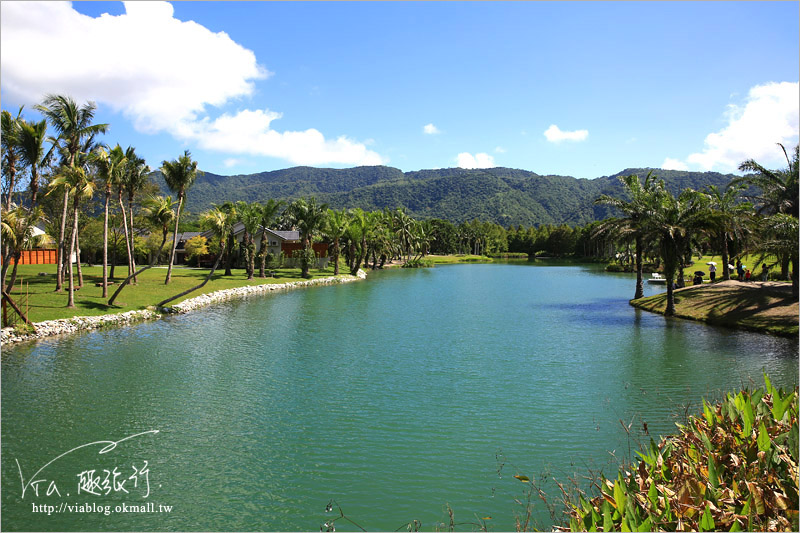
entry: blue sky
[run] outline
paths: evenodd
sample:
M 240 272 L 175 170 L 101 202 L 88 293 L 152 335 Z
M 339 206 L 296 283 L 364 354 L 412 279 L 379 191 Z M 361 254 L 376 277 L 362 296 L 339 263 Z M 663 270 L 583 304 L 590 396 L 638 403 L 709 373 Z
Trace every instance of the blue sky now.
M 189 149 L 202 169 L 227 176 L 303 165 L 340 168 L 368 164 L 386 164 L 407 171 L 426 168 L 503 166 L 587 178 L 612 174 L 632 166 L 730 172 L 747 157 L 776 168 L 786 165 L 776 141 L 793 147 L 798 141 L 800 6 L 798 2 L 224 2 L 101 2 L 41 3 L 3 2 L 0 53 L 2 108 L 14 111 L 24 103 L 26 118 L 38 117 L 30 108 L 47 93 L 71 94 L 78 102 L 97 102 L 97 120 L 112 125 L 103 142 L 135 146 L 153 168 Z

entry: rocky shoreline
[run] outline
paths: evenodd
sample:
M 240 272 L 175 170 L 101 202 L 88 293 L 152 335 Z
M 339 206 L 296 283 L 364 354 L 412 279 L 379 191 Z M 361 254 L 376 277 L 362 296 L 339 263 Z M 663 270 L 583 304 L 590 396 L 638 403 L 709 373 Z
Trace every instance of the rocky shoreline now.
M 221 290 L 191 298 L 171 307 L 129 311 L 123 313 L 95 316 L 82 316 L 34 323 L 35 332 L 19 334 L 11 327 L 2 328 L 0 332 L 0 342 L 3 346 L 61 335 L 71 334 L 105 327 L 124 326 L 147 320 L 159 319 L 166 314 L 184 314 L 203 307 L 228 300 L 244 298 L 253 295 L 318 285 L 327 285 L 343 283 L 365 279 L 367 274 L 360 269 L 357 276 L 347 276 L 331 277 L 276 284 L 265 284 L 253 286 L 245 286 Z

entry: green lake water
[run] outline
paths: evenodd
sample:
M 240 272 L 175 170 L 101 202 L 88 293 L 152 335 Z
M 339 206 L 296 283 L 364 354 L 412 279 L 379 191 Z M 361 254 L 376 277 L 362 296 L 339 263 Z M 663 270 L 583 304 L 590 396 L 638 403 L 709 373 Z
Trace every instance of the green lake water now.
M 129 328 L 99 331 L 2 350 L 2 529 L 58 531 L 168 530 L 315 530 L 339 514 L 324 509 L 334 499 L 349 518 L 369 530 L 394 530 L 415 519 L 428 531 L 449 520 L 445 505 L 451 505 L 460 530 L 487 516 L 490 529 L 513 530 L 526 486 L 512 476 L 519 474 L 542 480 L 605 468 L 651 437 L 672 432 L 687 412 L 699 412 L 701 397 L 718 398 L 720 391 L 762 384 L 765 371 L 778 386 L 798 385 L 798 340 L 727 330 L 642 312 L 627 305 L 635 287 L 633 275 L 605 273 L 593 266 L 547 266 L 509 263 L 370 273 L 368 281 L 259 296 Z M 548 514 L 540 504 L 533 511 L 540 528 L 552 524 Z M 118 440 L 146 432 L 115 445 L 89 443 Z M 340 518 L 337 530 L 358 529 Z

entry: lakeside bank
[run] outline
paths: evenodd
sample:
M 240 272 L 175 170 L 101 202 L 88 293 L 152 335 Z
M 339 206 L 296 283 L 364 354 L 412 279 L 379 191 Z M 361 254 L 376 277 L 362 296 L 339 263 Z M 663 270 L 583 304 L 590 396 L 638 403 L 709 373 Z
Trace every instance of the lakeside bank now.
M 731 280 L 695 286 L 689 286 L 675 290 L 675 317 L 704 322 L 709 324 L 788 337 L 798 337 L 799 308 L 798 303 L 792 299 L 791 284 L 776 282 L 763 282 L 759 281 L 745 282 Z M 631 306 L 663 315 L 666 308 L 666 292 L 655 295 L 630 301 Z
M 12 326 L 0 329 L 0 343 L 4 346 L 51 337 L 76 333 L 107 327 L 124 326 L 148 320 L 159 319 L 168 314 L 182 314 L 220 302 L 235 299 L 240 299 L 252 295 L 312 286 L 344 283 L 366 279 L 366 272 L 359 270 L 356 276 L 345 274 L 308 280 L 256 285 L 247 285 L 206 293 L 183 301 L 171 307 L 136 310 L 120 313 L 95 316 L 79 316 L 33 323 L 34 332 L 21 332 Z

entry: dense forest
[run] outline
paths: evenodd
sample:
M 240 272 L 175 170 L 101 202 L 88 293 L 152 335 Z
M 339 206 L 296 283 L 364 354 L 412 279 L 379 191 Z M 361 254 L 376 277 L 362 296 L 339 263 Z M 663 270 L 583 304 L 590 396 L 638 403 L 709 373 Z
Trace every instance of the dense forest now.
M 358 207 L 368 211 L 401 208 L 414 218 L 425 219 L 437 218 L 459 223 L 476 219 L 492 222 L 507 227 L 511 225 L 537 226 L 543 224 L 584 225 L 613 215 L 609 207 L 592 203 L 601 194 L 616 196 L 623 193 L 618 177 L 633 174 L 646 175 L 650 169 L 628 168 L 616 174 L 590 180 L 556 175 L 543 176 L 529 171 L 506 168 L 480 169 L 453 168 L 407 172 L 384 166 L 341 169 L 299 167 L 247 175 L 223 176 L 208 172 L 199 174 L 194 185 L 187 193 L 187 209 L 191 213 L 199 213 L 228 201 L 263 202 L 271 198 L 288 202 L 303 197 L 314 197 L 335 209 Z M 655 172 L 664 179 L 667 189 L 675 195 L 688 186 L 699 190 L 709 184 L 724 188 L 736 175 L 711 172 L 672 171 L 660 169 Z M 168 194 L 169 190 L 159 173 L 155 171 L 153 178 L 163 193 Z

